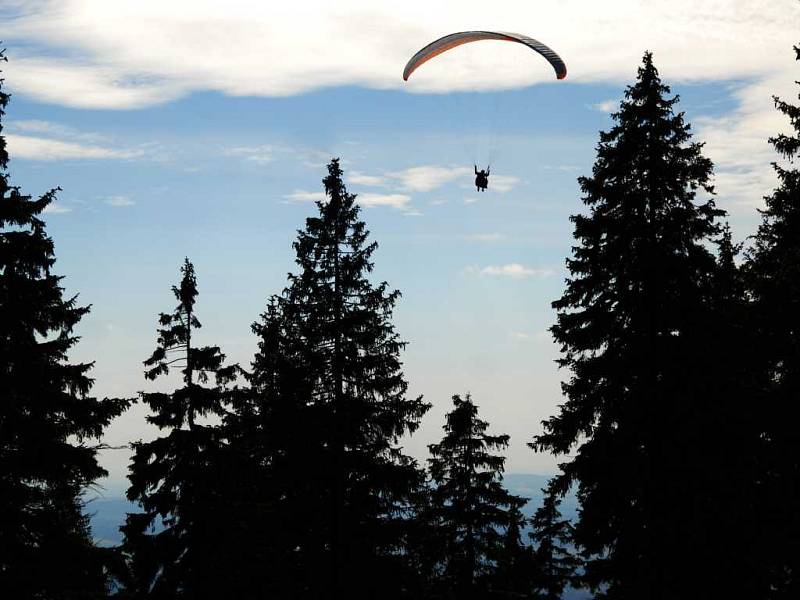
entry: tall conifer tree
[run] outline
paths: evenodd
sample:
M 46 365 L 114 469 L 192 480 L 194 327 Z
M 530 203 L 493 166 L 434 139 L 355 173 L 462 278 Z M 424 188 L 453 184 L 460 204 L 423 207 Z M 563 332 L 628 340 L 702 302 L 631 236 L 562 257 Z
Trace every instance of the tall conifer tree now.
M 532 529 L 530 536 L 534 544 L 534 586 L 537 598 L 544 600 L 560 600 L 566 588 L 577 581 L 580 562 L 568 546 L 572 540 L 572 526 L 569 520 L 563 518 L 559 510 L 560 498 L 549 485 L 545 490 L 543 505 L 538 508 L 531 521 Z
M 762 343 L 759 347 L 763 356 L 762 370 L 766 383 L 766 401 L 761 404 L 766 417 L 763 423 L 763 437 L 765 444 L 762 487 L 760 501 L 763 542 L 760 546 L 770 598 L 785 599 L 800 597 L 800 428 L 800 284 L 800 169 L 797 164 L 800 154 L 800 106 L 774 97 L 776 108 L 789 119 L 793 131 L 789 134 L 780 134 L 769 140 L 784 162 L 772 164 L 780 183 L 773 193 L 765 198 L 766 204 L 753 249 L 747 261 L 748 281 L 756 308 L 758 328 Z M 795 45 L 794 49 L 800 61 L 800 47 Z
M 695 367 L 704 376 L 695 378 L 694 391 L 701 409 L 693 411 L 689 424 L 694 431 L 694 441 L 686 445 L 688 450 L 696 448 L 697 469 L 693 473 L 694 506 L 690 515 L 696 521 L 683 540 L 688 548 L 705 548 L 705 553 L 694 555 L 703 565 L 707 587 L 721 594 L 763 598 L 768 585 L 761 566 L 765 552 L 759 531 L 765 515 L 758 505 L 758 494 L 763 482 L 764 373 L 758 369 L 763 357 L 758 331 L 747 292 L 745 272 L 736 263 L 742 244 L 733 244 L 730 226 L 725 224 L 717 241 L 716 272 L 710 281 L 709 308 L 703 327 L 707 340 L 701 353 L 693 357 Z M 732 571 L 741 574 L 734 580 L 729 575 Z
M 522 502 L 520 498 L 512 495 L 501 485 L 505 458 L 494 453 L 508 446 L 509 435 L 491 435 L 487 433 L 488 423 L 479 419 L 477 407 L 467 394 L 463 399 L 457 394 L 453 398 L 454 408 L 447 415 L 444 438 L 438 443 L 430 445 L 429 471 L 434 485 L 432 493 L 437 525 L 444 539 L 440 584 L 444 597 L 463 598 L 478 598 L 486 595 L 490 585 L 499 583 L 491 580 L 496 571 L 498 558 L 503 552 L 503 529 L 508 527 Z
M 567 263 L 571 274 L 564 296 L 552 304 L 559 314 L 552 331 L 562 350 L 561 366 L 570 369 L 571 379 L 562 386 L 568 399 L 534 442 L 536 449 L 574 455 L 563 463 L 553 491 L 562 495 L 575 482 L 582 507 L 573 539 L 592 559 L 586 564 L 586 579 L 602 598 L 689 598 L 726 597 L 726 589 L 713 589 L 720 580 L 711 565 L 727 564 L 740 573 L 737 546 L 725 545 L 708 524 L 718 506 L 728 500 L 710 484 L 717 469 L 731 476 L 730 463 L 716 464 L 719 445 L 730 443 L 712 425 L 729 418 L 735 409 L 711 392 L 718 369 L 707 370 L 713 330 L 708 325 L 713 309 L 712 283 L 718 264 L 707 246 L 721 231 L 716 219 L 722 214 L 708 196 L 702 198 L 697 192 L 711 193 L 712 163 L 701 154 L 702 145 L 692 141 L 689 126 L 674 108 L 678 100 L 660 80 L 650 53 L 646 53 L 635 84 L 627 89 L 610 131 L 601 133 L 592 176 L 578 179 L 590 214 L 574 216 L 576 245 Z M 729 452 L 748 452 L 730 445 Z
M 6 142 L 2 134 L 2 119 L 9 99 L 0 82 L 0 595 L 9 598 L 101 598 L 107 593 L 101 552 L 94 546 L 81 498 L 83 491 L 106 473 L 97 462 L 98 446 L 88 443 L 99 438 L 110 421 L 127 407 L 126 400 L 99 400 L 89 396 L 93 380 L 88 376 L 93 364 L 69 362 L 68 353 L 79 340 L 72 330 L 90 310 L 77 304 L 77 297 L 65 297 L 61 277 L 52 272 L 55 262 L 54 245 L 40 216 L 55 198 L 55 189 L 34 200 L 9 182 Z
M 258 577 L 248 577 L 246 597 L 319 598 L 328 582 L 329 558 L 325 549 L 329 518 L 322 485 L 330 476 L 326 460 L 325 433 L 317 417 L 320 413 L 311 403 L 314 393 L 315 378 L 311 374 L 305 338 L 300 329 L 302 322 L 293 304 L 284 295 L 270 297 L 266 310 L 252 327 L 259 340 L 251 371 L 246 374 L 249 386 L 233 393 L 232 411 L 225 419 L 225 428 L 237 481 L 233 482 L 237 519 L 231 526 L 242 528 L 238 552 L 239 567 L 245 572 L 258 573 Z
M 535 599 L 534 587 L 538 570 L 533 549 L 530 545 L 526 544 L 523 537 L 523 531 L 526 527 L 528 521 L 520 510 L 527 501 L 523 497 L 514 501 L 508 510 L 506 527 L 496 559 L 496 565 L 490 580 L 490 584 L 492 591 L 492 597 L 497 598 Z
M 359 219 L 360 208 L 345 187 L 338 159 L 333 159 L 324 180 L 326 199 L 317 203 L 318 215 L 308 218 L 294 245 L 299 272 L 289 276 L 289 285 L 253 328 L 263 340 L 251 374 L 254 396 L 245 412 L 262 421 L 253 431 L 261 433 L 268 482 L 283 491 L 273 505 L 282 522 L 275 532 L 292 552 L 291 561 L 298 570 L 294 594 L 336 598 L 388 598 L 400 596 L 406 588 L 407 570 L 403 542 L 408 528 L 411 499 L 425 477 L 415 461 L 401 452 L 400 437 L 414 431 L 428 406 L 419 398 L 408 398 L 399 355 L 404 346 L 391 323 L 393 308 L 400 294 L 385 283 L 374 285 L 368 278 L 377 244 L 369 241 L 365 223 Z
M 134 455 L 130 466 L 128 499 L 141 505 L 143 512 L 130 514 L 122 529 L 125 536 L 124 547 L 131 559 L 132 581 L 129 593 L 135 597 L 170 598 L 215 598 L 230 593 L 226 554 L 230 549 L 223 544 L 229 509 L 225 495 L 224 471 L 219 468 L 224 449 L 220 426 L 207 418 L 222 417 L 226 398 L 226 387 L 236 376 L 236 366 L 224 366 L 225 357 L 217 346 L 199 347 L 192 339 L 200 324 L 195 312 L 197 288 L 193 264 L 186 259 L 181 269 L 182 281 L 171 289 L 178 303 L 172 314 L 160 314 L 157 348 L 145 362 L 145 376 L 151 380 L 168 375 L 176 369 L 180 370 L 182 386 L 171 393 L 142 393 L 142 400 L 153 410 L 147 421 L 167 434 L 149 442 L 133 443 Z
M 420 487 L 413 499 L 412 506 L 413 514 L 404 544 L 404 551 L 408 554 L 410 572 L 414 575 L 410 580 L 416 587 L 412 596 L 429 599 L 434 599 L 439 597 L 442 590 L 440 581 L 442 562 L 445 552 L 447 540 L 439 525 L 439 516 L 434 503 L 433 492 L 430 480 L 425 485 Z

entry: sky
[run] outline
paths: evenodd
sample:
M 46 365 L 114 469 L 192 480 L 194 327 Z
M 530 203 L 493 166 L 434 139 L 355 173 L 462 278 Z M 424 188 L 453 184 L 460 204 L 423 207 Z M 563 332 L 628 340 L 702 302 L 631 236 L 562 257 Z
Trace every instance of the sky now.
M 341 156 L 349 191 L 356 192 L 373 239 L 379 242 L 373 277 L 403 292 L 395 312 L 395 328 L 409 344 L 402 356 L 411 394 L 422 394 L 433 404 L 418 433 L 404 443 L 411 454 L 424 460 L 427 444 L 438 440 L 452 394 L 470 392 L 494 431 L 511 434 L 507 470 L 518 473 L 553 473 L 560 458 L 531 452 L 526 445 L 561 402 L 558 351 L 547 330 L 556 317 L 549 304 L 561 295 L 573 237 L 569 216 L 583 210 L 577 177 L 590 174 L 599 132 L 612 126 L 610 117 L 649 49 L 664 80 L 681 99 L 679 105 L 715 166 L 716 202 L 728 212 L 736 239 L 743 241 L 756 230 L 762 198 L 776 185 L 768 137 L 789 129 L 788 121 L 774 109 L 772 95 L 795 99 L 800 71 L 791 45 L 799 43 L 800 3 L 794 0 L 592 0 L 468 2 L 464 1 L 380 3 L 361 1 L 271 3 L 251 1 L 3 0 L 0 4 L 0 28 L 8 62 L 2 65 L 6 91 L 13 93 L 4 124 L 11 157 L 11 181 L 31 195 L 62 188 L 46 215 L 65 289 L 93 308 L 79 325 L 75 360 L 94 361 L 95 395 L 128 397 L 172 384 L 145 382 L 141 363 L 154 350 L 157 313 L 173 309 L 171 289 L 185 255 L 196 265 L 199 289 L 200 342 L 219 345 L 231 360 L 248 366 L 257 343 L 249 327 L 294 269 L 291 243 L 320 198 L 327 160 Z M 425 44 L 446 33 L 472 29 L 511 30 L 537 38 L 557 51 L 568 65 L 568 78 L 558 82 L 544 59 L 519 45 L 486 41 L 457 48 L 424 65 L 405 83 L 401 77 L 406 60 Z M 104 441 L 113 447 L 152 437 L 139 405 L 112 423 Z M 103 451 L 109 495 L 125 489 L 126 449 Z M 478 195 L 472 184 L 473 163 L 492 164 L 489 191 Z

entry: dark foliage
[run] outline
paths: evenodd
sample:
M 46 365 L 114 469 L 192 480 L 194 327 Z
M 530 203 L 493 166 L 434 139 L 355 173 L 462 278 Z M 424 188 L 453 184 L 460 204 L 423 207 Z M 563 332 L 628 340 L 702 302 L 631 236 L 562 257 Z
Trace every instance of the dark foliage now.
M 145 362 L 147 379 L 167 376 L 175 369 L 180 369 L 182 385 L 171 393 L 141 393 L 142 399 L 153 411 L 147 420 L 167 434 L 148 442 L 133 443 L 134 455 L 130 466 L 128 499 L 141 504 L 142 512 L 129 514 L 123 529 L 125 538 L 123 547 L 130 560 L 130 577 L 125 593 L 136 598 L 219 598 L 230 592 L 227 554 L 232 547 L 227 543 L 229 512 L 225 486 L 224 445 L 218 420 L 223 415 L 227 386 L 236 378 L 236 366 L 224 366 L 224 356 L 217 346 L 196 347 L 191 338 L 200 325 L 194 308 L 197 292 L 194 266 L 186 259 L 181 270 L 182 276 L 179 286 L 172 288 L 178 304 L 173 313 L 160 315 L 157 348 Z
M 647 52 L 635 83 L 627 89 L 610 131 L 601 133 L 592 176 L 579 179 L 590 214 L 574 216 L 576 245 L 567 263 L 571 274 L 563 297 L 554 303 L 559 318 L 552 331 L 563 352 L 559 365 L 571 370 L 571 379 L 562 386 L 567 399 L 534 442 L 535 449 L 575 455 L 561 465 L 563 473 L 554 481 L 554 493 L 563 494 L 575 482 L 582 507 L 573 539 L 587 557 L 585 579 L 601 598 L 709 598 L 744 593 L 753 585 L 747 557 L 748 536 L 738 536 L 734 514 L 743 509 L 745 522 L 752 509 L 747 504 L 747 472 L 738 469 L 753 453 L 752 436 L 739 426 L 747 415 L 738 413 L 746 403 L 740 393 L 729 396 L 734 379 L 724 373 L 739 363 L 723 364 L 723 357 L 733 356 L 743 340 L 724 339 L 733 345 L 721 354 L 717 334 L 725 328 L 728 305 L 712 291 L 720 267 L 708 244 L 721 233 L 717 220 L 721 213 L 710 199 L 699 199 L 697 191 L 711 192 L 712 165 L 692 139 L 682 114 L 673 112 L 678 97 L 671 98 Z M 741 573 L 734 584 L 728 574 Z
M 105 427 L 128 406 L 128 401 L 92 398 L 88 395 L 94 382 L 89 376 L 92 363 L 70 363 L 67 355 L 79 340 L 72 331 L 89 309 L 78 305 L 76 296 L 65 298 L 61 278 L 52 272 L 55 261 L 53 240 L 48 236 L 41 215 L 55 198 L 55 189 L 34 200 L 9 183 L 6 139 L 0 135 L 0 594 L 8 598 L 102 598 L 107 593 L 106 552 L 94 546 L 81 494 L 106 472 L 97 464 L 98 445 L 88 443 L 101 437 Z M 0 120 L 10 97 L 0 89 Z
M 762 526 L 761 557 L 769 592 L 764 597 L 780 599 L 800 598 L 800 430 L 797 425 L 800 420 L 800 171 L 796 163 L 800 155 L 800 107 L 775 97 L 776 108 L 789 119 L 793 132 L 770 138 L 771 143 L 784 162 L 772 164 L 780 182 L 774 192 L 765 198 L 766 204 L 753 248 L 746 263 L 747 279 L 755 306 L 761 376 L 765 380 L 766 396 L 761 405 L 761 414 L 766 416 L 761 424 L 764 444 L 761 486 L 759 496 L 760 522 Z M 800 46 L 794 48 L 800 61 Z
M 439 558 L 439 571 L 435 588 L 438 594 L 447 598 L 481 598 L 493 588 L 499 592 L 512 581 L 501 581 L 496 575 L 499 560 L 507 571 L 515 569 L 516 552 L 519 548 L 509 548 L 511 554 L 503 557 L 504 540 L 508 546 L 515 546 L 514 534 L 520 525 L 519 509 L 524 500 L 509 493 L 502 485 L 502 474 L 505 458 L 494 452 L 508 446 L 509 436 L 487 434 L 488 423 L 479 419 L 477 407 L 468 395 L 463 398 L 456 394 L 453 398 L 454 408 L 448 415 L 444 427 L 445 435 L 439 443 L 430 445 L 429 473 L 433 483 L 432 508 L 435 519 L 434 524 L 443 554 Z M 510 527 L 505 540 L 502 531 Z
M 587 214 L 572 216 L 575 238 L 564 295 L 553 303 L 558 319 L 550 331 L 561 346 L 565 401 L 529 447 L 564 457 L 560 472 L 545 489 L 544 502 L 529 522 L 522 513 L 525 502 L 502 485 L 508 435 L 490 435 L 471 398 L 455 395 L 440 443 L 429 445 L 428 475 L 401 447 L 430 406 L 419 397 L 410 399 L 399 356 L 405 347 L 391 321 L 400 293 L 370 279 L 375 250 L 354 195 L 347 192 L 338 158 L 331 161 L 323 182 L 326 194 L 293 243 L 297 271 L 251 327 L 259 342 L 250 373 L 227 364 L 219 347 L 198 345 L 197 284 L 193 263 L 184 261 L 173 313 L 159 315 L 157 348 L 144 363 L 146 379 L 175 383 L 173 391 L 140 393 L 160 438 L 134 443 L 127 497 L 140 508 L 126 517 L 121 548 L 98 548 L 93 542 L 83 497 L 104 472 L 96 459 L 104 429 L 131 401 L 91 398 L 91 363 L 70 362 L 69 353 L 79 340 L 73 331 L 90 309 L 65 295 L 42 214 L 56 197 L 56 188 L 35 199 L 10 184 L 2 120 L 10 96 L 0 91 L 0 597 L 57 600 L 116 598 L 122 599 L 463 600 L 557 600 L 586 585 L 598 600 L 800 599 L 800 168 L 800 107 L 775 97 L 775 105 L 793 129 L 769 139 L 781 159 L 773 165 L 778 179 L 743 267 L 736 265 L 740 251 L 712 198 L 712 167 L 646 52 L 635 83 L 628 87 L 609 131 L 601 133 L 592 175 L 579 179 Z M 581 508 L 574 524 L 560 514 L 560 502 L 574 485 Z
M 500 599 L 533 599 L 538 598 L 535 592 L 535 588 L 540 568 L 538 564 L 532 547 L 524 542 L 523 531 L 528 523 L 520 510 L 525 503 L 525 499 L 516 498 L 508 508 L 506 526 L 495 562 L 495 567 L 490 579 L 490 586 L 493 598 Z
M 578 581 L 578 570 L 581 565 L 579 560 L 568 547 L 572 540 L 572 526 L 569 520 L 563 519 L 559 511 L 560 497 L 549 486 L 545 491 L 544 502 L 537 510 L 531 521 L 532 529 L 530 537 L 535 547 L 534 554 L 534 587 L 537 598 L 544 600 L 559 600 L 567 587 Z
M 326 200 L 317 203 L 318 215 L 307 219 L 294 244 L 299 272 L 289 276 L 289 285 L 280 296 L 272 299 L 254 330 L 261 340 L 251 376 L 252 391 L 242 396 L 234 417 L 229 421 L 240 455 L 262 472 L 253 494 L 267 510 L 258 538 L 265 541 L 258 551 L 274 558 L 276 567 L 270 570 L 271 587 L 297 597 L 389 598 L 405 594 L 412 578 L 403 544 L 411 524 L 411 503 L 424 478 L 416 462 L 401 452 L 400 437 L 415 430 L 428 405 L 420 398 L 408 399 L 399 356 L 404 345 L 395 332 L 390 318 L 400 292 L 389 290 L 386 282 L 374 286 L 367 278 L 373 267 L 371 257 L 378 245 L 370 241 L 354 195 L 346 192 L 338 159 L 332 160 L 325 181 Z

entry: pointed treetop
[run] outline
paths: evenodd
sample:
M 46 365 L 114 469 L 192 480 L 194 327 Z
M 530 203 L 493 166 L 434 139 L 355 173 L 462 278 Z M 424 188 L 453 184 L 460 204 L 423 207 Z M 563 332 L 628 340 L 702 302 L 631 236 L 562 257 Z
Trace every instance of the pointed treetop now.
M 669 98 L 665 96 L 671 93 L 671 88 L 662 82 L 658 70 L 654 64 L 652 52 L 648 51 L 643 56 L 642 63 L 637 70 L 637 79 L 635 83 L 627 87 L 624 95 L 627 101 L 622 104 L 622 110 L 629 109 L 645 111 L 656 109 L 658 116 L 665 117 L 670 114 L 671 107 L 679 101 L 679 97 Z M 631 123 L 638 122 L 634 118 Z
M 181 268 L 182 278 L 180 283 L 180 287 L 173 286 L 173 291 L 180 304 L 188 310 L 192 309 L 195 303 L 196 296 L 198 295 L 195 270 L 193 265 L 186 256 L 184 262 Z
M 639 71 L 645 71 L 653 73 L 658 77 L 658 71 L 654 64 L 653 59 L 653 53 L 649 50 L 644 53 L 642 60 L 643 66 L 639 68 Z
M 189 342 L 191 338 L 191 330 L 200 328 L 201 324 L 194 313 L 194 307 L 198 293 L 196 276 L 194 266 L 187 257 L 180 269 L 182 276 L 179 285 L 172 287 L 172 292 L 179 303 L 171 314 L 162 313 L 159 315 L 158 346 L 150 358 L 144 361 L 146 368 L 145 377 L 152 380 L 162 375 L 167 375 L 170 371 L 170 366 L 179 362 L 189 383 L 191 378 L 191 371 L 188 360 Z M 184 350 L 182 355 L 173 357 L 167 355 L 180 349 Z
M 342 197 L 343 185 L 342 178 L 343 172 L 339 163 L 340 159 L 337 157 L 331 159 L 331 162 L 327 165 L 328 175 L 323 180 L 327 197 L 333 199 Z
M 5 140 L 2 134 L 2 119 L 5 113 L 5 108 L 9 100 L 9 94 L 3 92 L 2 87 L 4 81 L 0 76 L 0 171 L 4 171 L 7 169 L 8 157 Z M 7 60 L 4 54 L 5 50 L 0 47 L 0 61 L 6 62 Z
M 328 174 L 323 180 L 326 196 L 325 201 L 318 201 L 317 205 L 323 218 L 332 220 L 336 225 L 334 232 L 336 237 L 344 236 L 348 228 L 355 226 L 360 230 L 361 226 L 356 224 L 360 210 L 359 206 L 355 203 L 356 195 L 348 192 L 343 181 L 343 171 L 340 166 L 340 158 L 332 158 L 327 167 Z
M 654 63 L 652 52 L 646 51 L 643 56 L 642 63 L 637 69 L 637 83 L 628 87 L 630 88 L 628 89 L 637 87 L 643 84 L 654 84 L 659 87 L 662 85 L 658 70 Z

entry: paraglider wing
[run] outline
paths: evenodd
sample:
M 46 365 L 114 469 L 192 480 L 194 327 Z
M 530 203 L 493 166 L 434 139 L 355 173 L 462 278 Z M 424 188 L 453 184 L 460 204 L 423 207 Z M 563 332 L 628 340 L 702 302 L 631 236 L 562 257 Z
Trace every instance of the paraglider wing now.
M 532 38 L 519 34 L 504 32 L 482 31 L 468 31 L 449 34 L 427 45 L 413 56 L 406 65 L 403 74 L 403 79 L 408 80 L 409 76 L 421 65 L 440 54 L 458 46 L 480 40 L 496 40 L 513 42 L 525 45 L 542 55 L 552 65 L 558 79 L 565 79 L 567 72 L 566 65 L 556 52 L 547 46 Z

